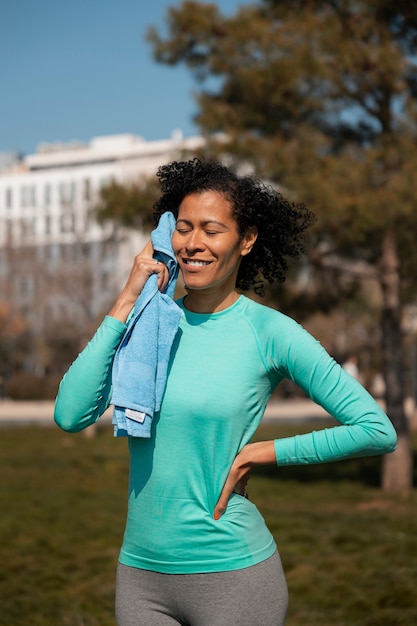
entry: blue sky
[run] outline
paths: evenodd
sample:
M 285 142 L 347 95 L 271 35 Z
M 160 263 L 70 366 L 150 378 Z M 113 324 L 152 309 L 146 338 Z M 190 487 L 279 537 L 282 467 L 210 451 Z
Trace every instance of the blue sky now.
M 34 152 L 39 143 L 76 140 L 87 141 L 94 136 L 123 133 L 137 134 L 148 140 L 168 138 L 174 129 L 181 129 L 186 136 L 199 132 L 191 120 L 196 110 L 192 94 L 197 87 L 184 67 L 170 68 L 153 62 L 150 45 L 143 38 L 149 25 L 163 27 L 167 7 L 180 4 L 175 0 L 72 0 L 66 3 L 55 0 L 3 0 L 1 10 L 0 34 L 0 151 Z M 218 0 L 219 9 L 226 15 L 250 0 Z

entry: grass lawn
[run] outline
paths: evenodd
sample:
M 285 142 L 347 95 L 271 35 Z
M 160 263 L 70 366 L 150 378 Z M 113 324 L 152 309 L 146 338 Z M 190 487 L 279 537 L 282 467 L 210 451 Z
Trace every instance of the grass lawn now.
M 124 526 L 127 490 L 127 440 L 113 438 L 110 427 L 98 429 L 96 437 L 89 439 L 82 434 L 66 434 L 55 428 L 18 427 L 0 429 L 0 626 L 113 626 L 114 574 Z M 286 626 L 411 626 L 417 623 L 417 490 L 406 497 L 383 494 L 378 488 L 381 458 L 372 458 L 318 466 L 281 468 L 266 467 L 252 476 L 248 488 L 251 499 L 258 505 L 278 543 L 290 591 L 290 607 Z M 291 428 L 277 425 L 261 428 L 259 439 L 273 438 L 292 434 Z

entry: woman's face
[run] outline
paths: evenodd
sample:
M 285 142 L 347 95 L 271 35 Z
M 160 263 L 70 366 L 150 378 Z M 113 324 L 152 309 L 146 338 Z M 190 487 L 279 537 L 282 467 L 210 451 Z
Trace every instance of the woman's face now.
M 172 245 L 182 272 L 185 285 L 188 290 L 212 290 L 234 291 L 238 270 L 242 257 L 250 252 L 256 239 L 255 229 L 251 229 L 241 239 L 239 235 L 237 223 L 232 213 L 232 205 L 221 192 L 213 191 L 206 191 L 201 193 L 188 195 L 184 198 L 179 207 L 176 228 L 172 238 Z

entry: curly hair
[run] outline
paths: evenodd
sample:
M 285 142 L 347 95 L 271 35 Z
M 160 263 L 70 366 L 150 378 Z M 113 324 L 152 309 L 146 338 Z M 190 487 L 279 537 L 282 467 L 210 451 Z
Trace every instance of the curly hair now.
M 314 215 L 301 203 L 288 202 L 276 189 L 254 176 L 239 176 L 221 163 L 214 161 L 205 161 L 195 158 L 188 161 L 174 161 L 159 168 L 157 174 L 161 191 L 161 196 L 154 206 L 154 220 L 156 225 L 161 215 L 169 210 L 177 217 L 180 204 L 186 196 L 207 191 L 216 191 L 222 193 L 231 204 L 233 215 L 236 220 L 239 234 L 242 238 L 249 228 L 255 226 L 259 234 L 250 254 L 242 258 L 238 273 L 236 287 L 243 291 L 251 289 L 258 295 L 264 295 L 264 279 L 270 284 L 283 282 L 289 266 L 287 259 L 300 257 L 304 250 L 304 232 L 314 221 Z

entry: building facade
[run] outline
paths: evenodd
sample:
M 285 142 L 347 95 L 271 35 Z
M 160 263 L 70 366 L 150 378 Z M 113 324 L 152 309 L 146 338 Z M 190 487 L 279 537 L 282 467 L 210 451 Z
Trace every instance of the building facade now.
M 95 137 L 87 145 L 81 143 L 41 145 L 36 153 L 17 160 L 9 155 L 0 161 L 0 287 L 0 302 L 8 302 L 25 320 L 35 334 L 43 334 L 53 320 L 77 320 L 80 325 L 94 319 L 104 311 L 126 278 L 134 256 L 143 246 L 146 237 L 144 233 L 116 230 L 112 224 L 100 224 L 95 220 L 93 211 L 100 188 L 113 180 L 123 183 L 154 175 L 160 165 L 176 158 L 191 157 L 203 148 L 204 140 L 200 137 L 184 138 L 176 131 L 169 140 L 147 141 L 135 135 L 123 135 Z

